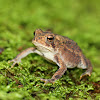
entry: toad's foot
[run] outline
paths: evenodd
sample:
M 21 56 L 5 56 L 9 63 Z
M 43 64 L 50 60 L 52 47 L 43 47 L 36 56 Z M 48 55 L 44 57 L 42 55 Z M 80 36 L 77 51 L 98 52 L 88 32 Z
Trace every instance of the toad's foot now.
M 16 65 L 14 64 L 18 64 L 22 61 L 19 59 L 15 58 L 7 62 L 9 63 L 13 62 L 13 63 L 11 67 L 12 68 Z
M 55 80 L 53 79 L 39 79 L 44 82 L 45 82 L 44 85 L 46 85 L 48 83 L 53 83 L 53 85 Z
M 91 73 L 88 71 L 84 72 L 80 77 L 80 81 L 84 76 L 91 76 Z

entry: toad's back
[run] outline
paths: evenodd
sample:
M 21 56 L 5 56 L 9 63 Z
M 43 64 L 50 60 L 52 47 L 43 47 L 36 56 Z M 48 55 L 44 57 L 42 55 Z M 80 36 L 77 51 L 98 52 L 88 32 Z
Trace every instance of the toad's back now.
M 55 47 L 55 52 L 56 50 L 58 54 L 59 52 L 61 59 L 67 64 L 65 65 L 69 68 L 72 68 L 77 66 L 77 67 L 85 69 L 87 65 L 86 66 L 86 62 L 87 64 L 85 56 L 83 55 L 81 50 L 79 46 L 78 47 L 77 43 L 70 39 L 66 37 L 58 35 L 56 35 L 55 38 L 55 43 L 54 41 Z

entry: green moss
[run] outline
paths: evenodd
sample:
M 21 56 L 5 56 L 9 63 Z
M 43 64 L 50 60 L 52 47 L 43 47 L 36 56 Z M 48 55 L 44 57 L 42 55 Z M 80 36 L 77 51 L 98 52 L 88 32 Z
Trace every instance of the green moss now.
M 56 100 L 67 100 L 65 99 L 74 100 L 80 100 L 89 99 L 87 100 L 95 99 L 99 99 L 100 97 L 100 66 L 100 30 L 100 23 L 99 13 L 100 9 L 99 5 L 100 1 L 88 0 L 81 1 L 77 0 L 55 0 L 57 1 L 52 0 L 46 1 L 48 0 L 40 0 L 42 1 L 36 0 L 0 0 L 0 48 L 3 48 L 4 50 L 0 55 L 0 100 Z M 77 42 L 82 49 L 83 53 L 87 56 L 86 57 L 90 59 L 93 65 L 93 72 L 91 76 L 92 77 L 86 77 L 82 80 L 78 80 L 80 76 L 85 70 L 74 68 L 76 69 L 68 69 L 64 75 L 60 79 L 55 82 L 55 84 L 48 84 L 45 86 L 43 85 L 44 83 L 40 81 L 40 78 L 46 78 L 50 79 L 54 73 L 55 73 L 58 68 L 57 65 L 54 65 L 44 60 L 43 58 L 36 54 L 31 54 L 24 58 L 20 64 L 11 69 L 11 64 L 8 64 L 8 61 L 12 59 L 19 53 L 23 50 L 34 45 L 31 42 L 31 41 L 33 37 L 33 31 L 38 28 L 40 28 L 44 30 L 50 29 L 55 33 L 57 33 L 64 36 L 67 36 Z

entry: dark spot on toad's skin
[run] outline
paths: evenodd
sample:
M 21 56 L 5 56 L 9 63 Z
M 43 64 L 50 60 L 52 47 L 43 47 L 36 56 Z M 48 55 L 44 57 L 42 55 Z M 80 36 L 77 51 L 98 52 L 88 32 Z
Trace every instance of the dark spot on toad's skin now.
M 68 44 L 71 44 L 71 41 L 68 41 Z
M 64 51 L 68 51 L 67 50 L 64 46 Z
M 55 46 L 54 42 L 50 44 L 53 46 L 51 47 L 55 48 Z
M 55 81 L 55 79 L 51 79 L 51 81 Z
M 60 75 L 56 75 L 55 78 L 58 79 L 60 78 Z
M 65 43 L 63 40 L 63 45 Z
M 59 62 L 59 60 L 57 56 L 55 56 L 55 58 L 57 62 L 58 64 Z

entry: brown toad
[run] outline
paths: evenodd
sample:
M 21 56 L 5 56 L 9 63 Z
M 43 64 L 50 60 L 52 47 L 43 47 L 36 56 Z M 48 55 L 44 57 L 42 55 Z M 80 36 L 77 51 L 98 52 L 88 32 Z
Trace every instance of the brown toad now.
M 62 36 L 55 34 L 51 33 L 53 32 L 47 31 L 43 31 L 40 29 L 36 29 L 34 33 L 34 40 L 33 38 L 32 42 L 35 46 L 35 48 L 33 47 L 27 49 L 23 51 L 19 54 L 14 59 L 8 62 L 13 62 L 12 66 L 10 67 L 12 67 L 17 63 L 21 62 L 21 59 L 28 55 L 28 54 L 32 53 L 36 53 L 42 56 L 48 60 L 53 62 L 57 64 L 59 67 L 58 71 L 56 71 L 54 75 L 53 75 L 51 79 L 41 79 L 41 81 L 44 81 L 46 85 L 48 82 L 52 83 L 56 80 L 60 78 L 65 72 L 67 69 L 68 68 L 73 68 L 77 66 L 79 68 L 86 69 L 86 73 L 85 71 L 80 77 L 80 79 L 84 76 L 88 75 L 90 76 L 92 72 L 92 66 L 89 60 L 87 59 L 86 58 L 83 54 L 79 46 L 72 40 L 67 37 Z

